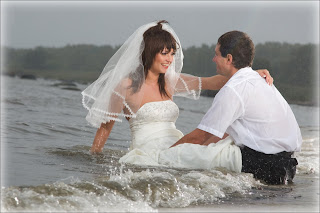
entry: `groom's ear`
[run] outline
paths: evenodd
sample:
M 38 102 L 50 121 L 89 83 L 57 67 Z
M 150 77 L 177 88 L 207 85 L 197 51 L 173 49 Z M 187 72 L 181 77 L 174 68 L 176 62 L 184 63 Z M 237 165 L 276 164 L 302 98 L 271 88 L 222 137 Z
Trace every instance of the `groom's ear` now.
M 233 60 L 233 58 L 231 54 L 227 54 L 226 59 L 227 57 L 227 64 L 231 65 Z

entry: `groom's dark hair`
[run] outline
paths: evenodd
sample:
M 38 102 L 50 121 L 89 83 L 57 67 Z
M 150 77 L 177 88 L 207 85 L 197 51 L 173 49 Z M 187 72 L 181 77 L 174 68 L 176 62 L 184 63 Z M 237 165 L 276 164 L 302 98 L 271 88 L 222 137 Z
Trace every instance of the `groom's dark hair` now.
M 248 66 L 251 67 L 253 62 L 254 57 L 255 49 L 254 45 L 251 39 L 246 33 L 238 31 L 231 31 L 222 35 L 218 40 L 218 44 L 220 44 L 220 50 L 222 57 L 226 57 L 228 55 L 226 54 L 231 54 L 233 58 L 233 64 L 235 68 L 240 69 Z

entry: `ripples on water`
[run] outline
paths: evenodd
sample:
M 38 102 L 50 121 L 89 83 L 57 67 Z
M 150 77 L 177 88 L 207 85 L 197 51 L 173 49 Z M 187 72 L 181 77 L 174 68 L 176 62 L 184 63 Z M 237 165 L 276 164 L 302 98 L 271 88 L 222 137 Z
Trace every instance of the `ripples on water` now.
M 118 159 L 126 153 L 130 143 L 130 133 L 128 123 L 116 124 L 102 154 L 98 155 L 88 154 L 96 130 L 85 122 L 86 111 L 81 105 L 81 92 L 64 90 L 51 86 L 57 82 L 40 79 L 36 81 L 31 81 L 5 77 L 5 91 L 1 97 L 1 109 L 2 174 L 1 211 L 35 211 L 39 212 L 70 211 L 78 211 L 91 212 L 95 211 L 112 212 L 154 212 L 165 208 L 173 209 L 187 207 L 191 208 L 211 206 L 211 209 L 234 206 L 242 208 L 244 204 L 251 208 L 263 206 L 290 204 L 300 206 L 305 209 L 317 209 L 315 204 L 319 194 L 317 183 L 319 179 L 319 123 L 315 118 L 319 108 L 310 108 L 298 106 L 292 106 L 302 130 L 304 140 L 302 150 L 297 156 L 299 163 L 294 184 L 283 186 L 268 186 L 252 178 L 252 175 L 231 173 L 223 169 L 216 169 L 211 171 L 129 166 L 118 164 Z M 185 134 L 194 129 L 211 104 L 212 98 L 203 98 L 199 101 L 177 98 L 176 101 L 180 108 L 180 115 L 176 126 Z M 81 90 L 87 86 L 78 84 Z

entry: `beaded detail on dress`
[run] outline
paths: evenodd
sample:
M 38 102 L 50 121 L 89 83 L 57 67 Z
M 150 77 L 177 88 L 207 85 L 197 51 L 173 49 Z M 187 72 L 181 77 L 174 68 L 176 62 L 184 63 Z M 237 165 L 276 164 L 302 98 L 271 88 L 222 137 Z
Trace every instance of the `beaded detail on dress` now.
M 151 124 L 149 123 L 158 122 L 171 122 L 175 123 L 179 115 L 179 109 L 177 105 L 172 101 L 170 100 L 165 100 L 167 101 L 163 101 L 149 102 L 145 104 L 137 111 L 136 116 L 135 118 L 131 118 L 129 121 L 130 125 L 130 129 L 136 125 L 146 123 Z

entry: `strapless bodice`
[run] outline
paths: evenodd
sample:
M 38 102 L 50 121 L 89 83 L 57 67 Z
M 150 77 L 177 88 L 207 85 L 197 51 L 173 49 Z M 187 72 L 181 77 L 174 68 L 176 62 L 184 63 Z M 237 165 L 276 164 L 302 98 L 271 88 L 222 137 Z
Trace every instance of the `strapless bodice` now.
M 159 143 L 154 142 L 162 137 L 164 139 L 169 137 L 174 136 L 174 140 L 167 140 L 168 144 L 162 144 L 165 146 L 162 148 L 168 148 L 173 142 L 177 140 L 184 135 L 180 131 L 176 129 L 175 123 L 179 115 L 179 109 L 177 105 L 171 100 L 166 101 L 148 102 L 141 107 L 137 112 L 135 117 L 130 119 L 129 122 L 131 131 L 132 141 L 131 145 L 131 149 L 136 148 L 142 149 L 147 148 L 149 149 L 154 146 L 159 146 Z M 151 145 L 148 143 L 152 141 Z
M 135 125 L 139 125 L 143 124 L 148 123 L 148 124 L 156 122 L 173 122 L 175 123 L 179 115 L 179 109 L 177 105 L 172 101 L 170 100 L 165 100 L 167 101 L 163 101 L 149 102 L 144 104 L 136 113 L 136 117 L 129 119 L 130 127 L 134 127 Z

